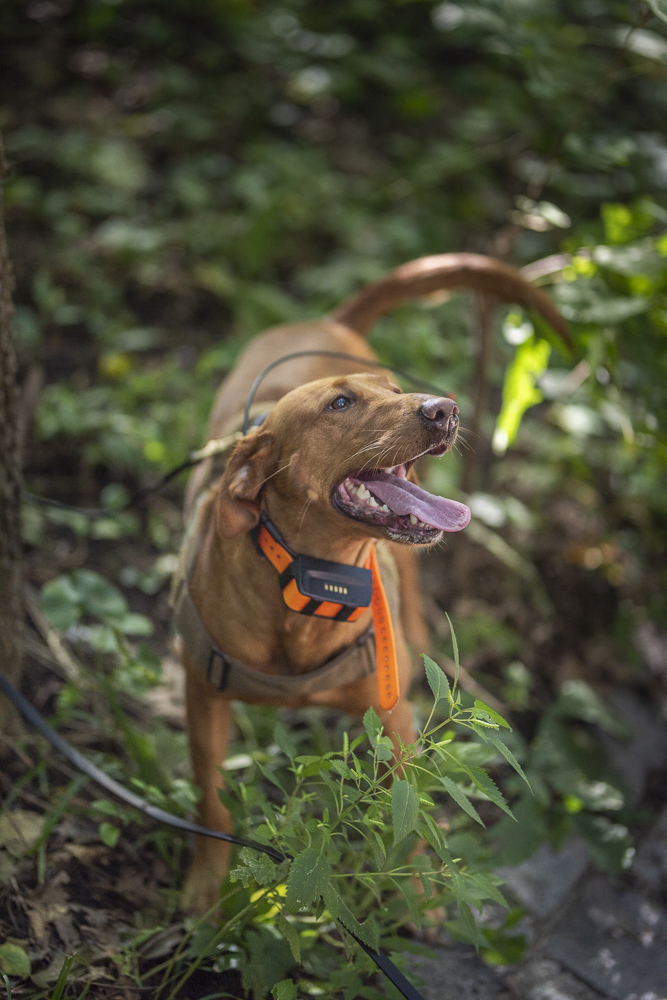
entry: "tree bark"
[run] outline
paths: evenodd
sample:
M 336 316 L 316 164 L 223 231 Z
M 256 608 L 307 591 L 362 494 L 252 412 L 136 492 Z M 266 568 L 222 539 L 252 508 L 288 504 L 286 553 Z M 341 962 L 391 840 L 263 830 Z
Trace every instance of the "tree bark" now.
M 21 493 L 22 483 L 19 438 L 17 373 L 17 362 L 11 320 L 13 313 L 12 293 L 14 286 L 14 279 L 6 241 L 2 192 L 0 186 L 0 671 L 17 687 L 21 680 L 23 612 L 21 558 L 22 554 L 21 529 Z M 0 732 L 15 733 L 21 728 L 17 714 L 7 700 L 0 696 Z M 0 135 L 0 182 L 6 175 L 9 169 L 4 156 L 4 147 Z

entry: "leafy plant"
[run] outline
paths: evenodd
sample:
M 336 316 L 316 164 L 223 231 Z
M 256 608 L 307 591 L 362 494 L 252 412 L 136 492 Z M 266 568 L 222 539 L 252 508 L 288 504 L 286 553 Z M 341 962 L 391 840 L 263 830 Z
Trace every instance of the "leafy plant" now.
M 395 758 L 392 743 L 372 708 L 364 716 L 364 732 L 352 740 L 344 733 L 342 750 L 300 754 L 299 741 L 278 722 L 273 735 L 278 753 L 255 755 L 251 765 L 265 781 L 232 779 L 227 771 L 222 799 L 234 815 L 238 832 L 276 847 L 293 859 L 278 865 L 267 857 L 243 848 L 229 879 L 243 886 L 223 896 L 223 906 L 232 914 L 206 946 L 207 956 L 217 947 L 233 945 L 233 959 L 244 971 L 244 984 L 258 1000 L 272 985 L 267 969 L 285 947 L 275 935 L 276 928 L 292 954 L 283 970 L 296 963 L 307 979 L 322 976 L 322 943 L 330 944 L 333 928 L 341 930 L 351 973 L 344 982 L 351 995 L 362 986 L 359 976 L 369 969 L 367 957 L 345 938 L 345 930 L 373 948 L 403 949 L 407 942 L 396 934 L 407 918 L 420 927 L 424 914 L 437 909 L 439 926 L 445 921 L 456 936 L 487 949 L 490 943 L 476 926 L 472 910 L 488 898 L 505 906 L 497 877 L 480 867 L 464 863 L 449 850 L 446 829 L 438 822 L 443 802 L 462 810 L 478 824 L 484 825 L 472 799 L 489 800 L 512 817 L 512 810 L 480 762 L 501 756 L 524 778 L 522 768 L 499 734 L 509 724 L 480 701 L 464 707 L 456 682 L 452 687 L 436 663 L 425 656 L 425 667 L 434 702 L 416 746 L 401 746 Z M 326 984 L 317 979 L 318 988 L 334 990 L 344 983 L 333 974 Z M 472 735 L 474 743 L 457 740 L 453 726 Z M 263 947 L 252 945 L 258 933 Z M 216 967 L 222 968 L 227 960 L 223 955 Z M 271 959 L 259 956 L 268 949 Z

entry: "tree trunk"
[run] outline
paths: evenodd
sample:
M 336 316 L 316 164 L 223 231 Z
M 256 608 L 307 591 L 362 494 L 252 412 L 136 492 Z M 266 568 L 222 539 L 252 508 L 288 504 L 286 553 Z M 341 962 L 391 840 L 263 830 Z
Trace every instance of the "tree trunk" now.
M 17 366 L 11 319 L 13 312 L 12 296 L 14 281 L 6 240 L 2 194 L 0 186 L 0 670 L 16 687 L 20 683 L 22 660 L 21 642 L 23 623 L 21 557 L 22 553 L 21 532 L 21 491 L 22 483 L 19 444 Z M 17 714 L 6 700 L 0 695 L 0 732 L 18 732 L 20 725 Z M 7 175 L 8 168 L 0 135 L 0 181 Z

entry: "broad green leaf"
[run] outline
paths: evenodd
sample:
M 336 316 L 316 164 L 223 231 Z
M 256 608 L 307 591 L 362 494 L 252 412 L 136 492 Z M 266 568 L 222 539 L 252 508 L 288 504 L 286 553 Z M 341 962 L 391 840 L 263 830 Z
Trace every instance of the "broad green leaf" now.
M 476 810 L 459 785 L 449 778 L 442 775 L 439 779 L 451 796 L 464 811 L 473 819 L 478 823 L 483 826 L 485 825 Z
M 295 913 L 301 908 L 313 902 L 323 891 L 328 884 L 331 874 L 331 866 L 321 850 L 314 847 L 307 847 L 292 862 L 287 882 L 286 906 L 290 913 Z
M 297 1000 L 298 994 L 298 989 L 296 984 L 290 979 L 285 979 L 278 983 L 272 988 L 271 993 L 274 1000 Z M 295 955 L 295 960 L 299 961 L 299 960 Z
M 383 726 L 381 721 L 374 710 L 371 705 L 366 712 L 363 718 L 363 725 L 372 746 L 374 747 L 378 739 L 382 733 Z
M 79 620 L 81 612 L 79 596 L 69 576 L 60 576 L 50 581 L 43 586 L 40 593 L 40 601 L 42 609 L 48 621 L 54 628 L 65 631 Z
M 293 924 L 285 918 L 283 914 L 278 914 L 277 919 L 277 924 L 279 929 L 287 941 L 295 961 L 300 964 L 301 958 L 301 951 L 299 934 Z
M 104 620 L 121 620 L 128 612 L 127 602 L 121 592 L 112 584 L 99 574 L 89 570 L 76 570 L 70 574 L 71 582 L 77 593 L 80 604 L 84 612 Z
M 418 798 L 410 782 L 404 779 L 398 779 L 393 782 L 391 795 L 394 838 L 393 842 L 394 846 L 400 842 L 410 833 L 417 828 L 419 813 L 419 803 Z
M 31 975 L 31 963 L 29 958 L 25 951 L 20 946 L 10 943 L 0 944 L 0 971 L 4 972 L 6 976 L 15 976 L 24 978 Z
M 118 623 L 119 630 L 127 635 L 140 636 L 148 636 L 152 634 L 153 630 L 153 626 L 150 620 L 146 616 L 135 613 L 128 613 L 122 617 Z
M 511 731 L 511 727 L 507 721 L 497 712 L 481 701 L 476 699 L 474 703 L 474 707 L 484 712 L 488 715 L 501 726 Z
M 100 838 L 105 845 L 110 848 L 114 848 L 116 845 L 120 836 L 121 830 L 114 825 L 108 822 L 102 822 L 98 827 L 98 831 Z
M 527 409 L 542 401 L 543 397 L 535 382 L 546 372 L 551 351 L 551 345 L 545 340 L 537 340 L 532 335 L 518 347 L 513 361 L 506 371 L 503 388 L 502 406 L 493 434 L 493 448 L 496 454 L 503 454 L 516 438 L 523 415 Z
M 450 690 L 447 678 L 443 671 L 431 658 L 424 654 L 423 658 L 424 662 L 427 679 L 436 703 L 440 700 L 447 698 Z
M 379 937 L 377 928 L 373 922 L 368 920 L 360 924 L 338 892 L 333 883 L 328 883 L 322 893 L 326 907 L 334 918 L 339 921 L 347 930 L 370 947 L 377 950 L 379 946 Z
M 239 873 L 238 877 L 244 879 L 240 872 L 245 872 L 249 870 L 256 882 L 261 886 L 269 885 L 276 880 L 276 866 L 266 854 L 262 854 L 244 847 L 240 854 L 240 859 L 245 867 L 242 869 L 237 869 L 231 874 Z M 244 885 L 248 884 L 244 880 Z

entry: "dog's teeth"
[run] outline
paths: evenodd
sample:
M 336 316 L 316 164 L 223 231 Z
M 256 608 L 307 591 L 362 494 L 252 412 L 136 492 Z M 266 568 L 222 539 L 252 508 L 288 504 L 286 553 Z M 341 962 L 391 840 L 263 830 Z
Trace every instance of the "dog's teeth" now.
M 367 505 L 374 508 L 380 507 L 377 501 L 374 496 L 371 495 L 369 500 L 367 501 Z
M 382 512 L 391 513 L 390 508 L 385 504 L 384 504 L 379 508 Z
M 423 528 L 427 528 L 430 527 L 429 525 L 424 522 L 420 520 L 419 519 L 418 524 L 419 526 Z
M 351 483 L 347 486 L 347 488 L 348 494 L 352 495 L 356 495 L 358 491 L 358 487 Z
M 358 497 L 363 500 L 367 500 L 371 495 L 369 491 L 362 485 L 358 487 L 357 493 Z
M 410 521 L 412 525 L 415 525 L 419 523 L 418 519 L 415 515 L 411 513 L 410 516 Z

